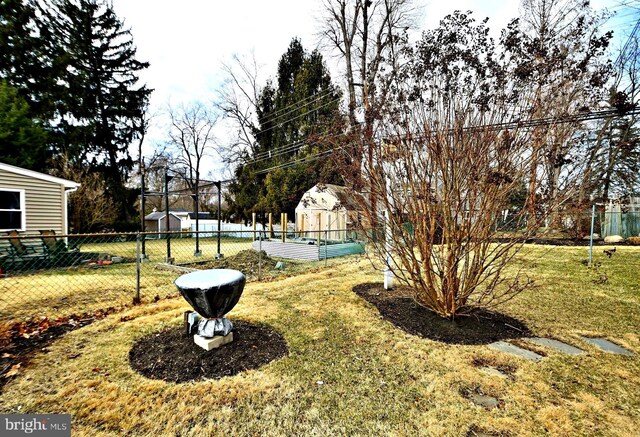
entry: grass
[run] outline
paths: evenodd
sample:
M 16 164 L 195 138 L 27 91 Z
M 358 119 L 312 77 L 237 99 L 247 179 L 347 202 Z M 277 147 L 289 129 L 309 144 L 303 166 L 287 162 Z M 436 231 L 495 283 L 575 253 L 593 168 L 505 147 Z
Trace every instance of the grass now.
M 134 258 L 136 257 L 136 241 L 127 241 L 123 242 L 111 242 L 85 243 L 81 245 L 80 249 L 84 252 L 93 252 L 115 254 L 119 256 Z M 175 257 L 177 262 L 184 263 L 197 261 L 202 258 L 194 256 L 196 238 L 172 238 L 170 242 L 172 257 Z M 250 249 L 252 245 L 252 240 L 247 238 L 225 237 L 221 237 L 221 252 L 226 256 L 231 256 L 242 250 Z M 162 260 L 166 257 L 167 245 L 167 239 L 150 239 L 145 241 L 145 251 L 152 261 L 158 262 Z M 203 256 L 213 257 L 217 252 L 217 238 L 212 238 L 208 237 L 199 239 L 199 248 L 203 252 Z
M 564 339 L 589 351 L 585 356 L 571 357 L 547 351 L 547 359 L 534 364 L 496 352 L 484 346 L 454 346 L 414 337 L 381 320 L 377 311 L 350 291 L 355 284 L 382 279 L 363 258 L 355 257 L 337 267 L 263 283 L 251 282 L 230 317 L 269 324 L 281 332 L 289 344 L 290 355 L 260 369 L 217 380 L 183 384 L 174 384 L 145 379 L 128 366 L 128 353 L 133 343 L 143 336 L 180 323 L 185 301 L 173 299 L 136 307 L 69 334 L 54 343 L 6 387 L 0 399 L 1 413 L 72 413 L 74 435 L 222 435 L 466 435 L 472 427 L 505 435 L 637 435 L 640 412 L 640 288 L 637 279 L 640 248 L 620 247 L 610 260 L 598 251 L 595 261 L 603 263 L 596 271 L 580 264 L 588 256 L 585 248 L 529 246 L 518 260 L 539 284 L 503 306 L 501 310 L 526 322 L 536 334 Z M 631 358 L 603 353 L 579 341 L 579 334 L 605 336 L 636 352 Z M 501 407 L 488 410 L 473 404 L 460 393 L 475 389 L 499 398 Z M 483 373 L 473 363 L 479 361 L 515 368 L 512 378 L 503 379 Z M 609 280 L 604 284 L 596 284 L 604 270 Z

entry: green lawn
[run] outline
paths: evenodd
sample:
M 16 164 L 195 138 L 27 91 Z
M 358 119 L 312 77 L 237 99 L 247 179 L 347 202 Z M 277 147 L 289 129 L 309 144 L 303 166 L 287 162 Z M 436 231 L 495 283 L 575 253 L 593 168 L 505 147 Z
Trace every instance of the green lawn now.
M 1 413 L 71 413 L 74 435 L 441 435 L 464 436 L 473 428 L 503 435 L 637 435 L 640 421 L 640 248 L 620 247 L 610 260 L 598 248 L 595 259 L 603 265 L 591 270 L 580 263 L 587 257 L 588 248 L 527 247 L 518 260 L 538 284 L 499 309 L 524 321 L 534 333 L 565 340 L 588 350 L 586 356 L 570 357 L 547 350 L 548 357 L 536 364 L 496 352 L 485 346 L 456 346 L 414 337 L 383 321 L 376 309 L 350 291 L 358 283 L 381 280 L 381 274 L 372 270 L 366 258 L 352 257 L 338 266 L 295 276 L 248 284 L 241 300 L 229 317 L 268 324 L 284 334 L 290 354 L 260 369 L 217 380 L 180 384 L 145 379 L 129 368 L 128 353 L 133 343 L 143 336 L 180 323 L 186 303 L 178 298 L 136 307 L 73 332 L 51 345 L 48 353 L 40 355 L 6 387 L 0 399 Z M 607 354 L 581 343 L 578 335 L 602 335 L 637 353 L 631 357 Z M 460 393 L 475 388 L 500 399 L 500 407 L 488 410 L 473 404 Z M 514 368 L 513 378 L 503 379 L 482 372 L 473 363 L 479 361 Z
M 81 252 L 89 252 L 106 253 L 119 256 L 135 258 L 136 254 L 136 241 L 120 242 L 84 243 L 80 246 Z M 194 256 L 196 242 L 195 238 L 173 238 L 170 240 L 171 254 L 174 259 L 175 257 L 177 263 L 184 263 L 196 261 L 202 258 Z M 242 250 L 250 249 L 252 244 L 252 240 L 247 238 L 225 237 L 221 237 L 221 252 L 226 256 L 231 256 Z M 161 261 L 166 257 L 167 251 L 167 239 L 147 239 L 145 243 L 146 252 L 152 261 Z M 208 237 L 199 239 L 199 247 L 204 258 L 213 258 L 217 253 L 217 238 Z

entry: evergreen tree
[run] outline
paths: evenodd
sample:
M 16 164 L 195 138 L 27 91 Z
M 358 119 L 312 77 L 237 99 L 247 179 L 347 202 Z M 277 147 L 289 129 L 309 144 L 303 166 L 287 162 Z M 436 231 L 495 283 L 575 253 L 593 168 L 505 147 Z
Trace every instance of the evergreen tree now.
M 45 132 L 39 124 L 31 118 L 28 105 L 24 99 L 18 95 L 18 91 L 0 80 L 0 154 L 2 162 L 30 169 L 41 170 L 46 159 Z
M 340 114 L 339 107 L 340 91 L 333 83 L 319 51 L 307 53 L 298 39 L 294 39 L 279 61 L 277 78 L 274 83 L 269 81 L 260 93 L 256 108 L 257 124 L 252 131 L 257 143 L 253 155 L 246 156 L 243 164 L 236 168 L 235 180 L 230 189 L 231 213 L 240 219 L 248 220 L 253 212 L 286 212 L 292 217 L 296 206 L 304 192 L 319 182 L 340 183 L 341 179 L 327 156 L 317 156 L 331 148 L 329 128 Z
M 146 103 L 152 90 L 138 84 L 140 71 L 148 67 L 148 63 L 138 61 L 130 30 L 125 28 L 115 13 L 110 2 L 105 0 L 52 0 L 45 8 L 41 8 L 42 15 L 38 22 L 39 33 L 48 44 L 46 48 L 52 59 L 58 75 L 55 88 L 52 93 L 56 104 L 56 116 L 50 125 L 57 138 L 57 152 L 68 157 L 74 162 L 88 164 L 90 170 L 101 173 L 107 185 L 108 193 L 119 211 L 118 220 L 124 220 L 134 213 L 124 182 L 133 165 L 133 161 L 128 151 L 128 147 L 138 134 L 136 121 L 142 118 Z
M 18 125 L 12 127 L 7 125 L 11 118 L 5 117 L 3 120 L 5 135 L 7 131 L 17 132 L 24 129 L 24 123 L 33 123 L 46 127 L 46 122 L 54 116 L 54 107 L 50 98 L 50 94 L 55 78 L 52 60 L 47 54 L 36 24 L 37 17 L 33 4 L 20 0 L 0 0 L 0 78 L 11 90 L 3 89 L 3 110 L 8 111 L 7 105 L 18 105 L 9 111 L 17 110 L 21 113 L 16 120 L 20 120 Z M 44 145 L 46 132 L 38 127 L 38 140 L 31 144 L 24 144 L 25 149 L 17 154 L 22 158 L 17 159 L 15 152 L 5 158 L 11 160 L 13 164 L 39 171 L 47 171 L 47 159 L 52 154 Z M 9 103 L 16 102 L 17 95 L 21 99 L 19 103 Z M 7 142 L 4 147 L 12 147 Z
M 8 84 L 17 89 L 30 106 L 40 100 L 37 91 L 41 91 L 46 83 L 46 78 L 49 74 L 45 73 L 46 67 L 51 64 L 45 61 L 41 40 L 37 32 L 35 21 L 36 17 L 35 10 L 32 5 L 21 0 L 0 0 L 0 78 L 4 79 Z

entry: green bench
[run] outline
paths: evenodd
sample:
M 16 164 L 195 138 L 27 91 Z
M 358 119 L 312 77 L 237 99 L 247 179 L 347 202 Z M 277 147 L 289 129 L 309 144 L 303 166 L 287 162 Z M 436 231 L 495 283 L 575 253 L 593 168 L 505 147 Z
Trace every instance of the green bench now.
M 0 237 L 0 262 L 3 272 L 29 270 L 48 266 L 50 259 L 50 252 L 44 241 L 40 238 L 25 238 L 13 230 L 8 235 Z

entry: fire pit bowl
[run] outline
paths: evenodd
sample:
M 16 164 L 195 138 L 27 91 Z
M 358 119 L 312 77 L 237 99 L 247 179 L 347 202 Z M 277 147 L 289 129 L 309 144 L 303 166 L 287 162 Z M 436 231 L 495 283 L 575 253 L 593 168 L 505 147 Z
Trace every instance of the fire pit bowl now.
M 236 305 L 244 289 L 246 278 L 240 271 L 229 269 L 211 269 L 190 273 L 183 275 L 176 279 L 175 284 L 181 294 L 192 307 L 198 313 L 204 318 L 211 319 L 223 317 L 226 314 Z

